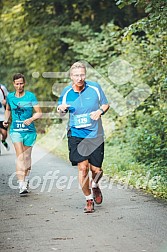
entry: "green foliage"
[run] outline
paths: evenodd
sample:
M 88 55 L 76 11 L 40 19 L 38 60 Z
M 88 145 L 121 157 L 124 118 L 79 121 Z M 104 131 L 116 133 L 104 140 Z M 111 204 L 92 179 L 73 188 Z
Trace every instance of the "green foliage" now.
M 135 133 L 134 138 L 135 139 L 133 152 L 135 155 L 138 161 L 143 162 L 149 165 L 152 164 L 157 164 L 162 167 L 166 167 L 167 165 L 167 138 L 166 140 L 167 132 L 167 120 L 165 114 L 161 113 L 158 111 L 154 111 L 151 116 L 146 114 L 147 115 L 140 117 L 142 118 L 138 118 L 138 122 L 139 126 L 135 129 Z

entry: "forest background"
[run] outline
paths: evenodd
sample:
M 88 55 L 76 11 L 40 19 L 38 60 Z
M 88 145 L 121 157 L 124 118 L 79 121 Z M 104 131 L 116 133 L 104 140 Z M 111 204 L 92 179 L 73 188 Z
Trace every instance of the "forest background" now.
M 71 64 L 79 60 L 84 60 L 88 65 L 90 69 L 89 77 L 93 78 L 99 82 L 106 93 L 110 103 L 110 109 L 103 118 L 103 122 L 106 134 L 105 138 L 106 146 L 105 150 L 104 171 L 115 181 L 127 186 L 138 188 L 153 193 L 155 197 L 167 198 L 167 120 L 166 116 L 167 108 L 166 102 L 167 94 L 167 74 L 166 70 L 167 54 L 167 4 L 166 0 L 94 0 L 90 1 L 86 0 L 73 1 L 69 0 L 16 0 L 0 0 L 0 81 L 8 87 L 9 91 L 14 91 L 11 84 L 13 73 L 20 72 L 25 74 L 28 84 L 27 88 L 35 93 L 43 108 L 44 118 L 37 125 L 43 144 L 52 145 L 53 139 L 60 138 L 58 146 L 53 149 L 55 153 L 67 159 L 68 154 L 67 150 L 66 137 L 60 136 L 60 131 L 64 126 L 64 120 L 57 119 L 55 106 L 61 90 L 69 81 L 67 74 Z

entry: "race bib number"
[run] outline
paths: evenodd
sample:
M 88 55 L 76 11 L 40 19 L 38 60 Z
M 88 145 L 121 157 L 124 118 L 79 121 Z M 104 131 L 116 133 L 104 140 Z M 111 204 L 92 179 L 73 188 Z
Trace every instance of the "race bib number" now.
M 29 130 L 28 126 L 23 123 L 23 121 L 15 121 L 17 122 L 13 122 L 13 130 L 16 131 L 25 131 Z
M 87 114 L 74 115 L 74 126 L 77 128 L 84 128 L 92 125 L 90 116 L 87 112 Z

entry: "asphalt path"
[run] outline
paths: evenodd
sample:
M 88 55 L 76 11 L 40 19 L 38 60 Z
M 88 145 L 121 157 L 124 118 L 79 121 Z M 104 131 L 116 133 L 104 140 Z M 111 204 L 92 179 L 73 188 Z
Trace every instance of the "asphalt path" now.
M 95 206 L 95 212 L 91 214 L 86 214 L 82 212 L 85 204 L 85 200 L 81 190 L 78 185 L 77 174 L 77 168 L 60 159 L 36 145 L 33 151 L 33 167 L 30 180 L 31 191 L 27 197 L 20 197 L 17 187 L 17 182 L 15 174 L 15 156 L 13 148 L 8 152 L 2 151 L 0 158 L 0 251 L 5 252 L 34 252 L 38 251 L 43 252 L 59 251 L 68 252 L 74 251 L 87 252 L 152 252 L 167 252 L 167 203 L 162 200 L 158 200 L 151 196 L 147 195 L 140 191 L 130 189 L 124 186 L 112 184 L 106 176 L 101 183 L 104 200 L 101 206 Z

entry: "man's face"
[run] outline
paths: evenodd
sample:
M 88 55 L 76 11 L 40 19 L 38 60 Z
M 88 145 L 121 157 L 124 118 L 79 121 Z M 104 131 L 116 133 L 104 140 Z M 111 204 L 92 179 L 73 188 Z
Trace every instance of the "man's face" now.
M 84 83 L 86 76 L 86 72 L 84 68 L 74 68 L 71 72 L 70 77 L 73 83 L 73 85 L 75 85 L 79 87 L 81 87 L 85 84 Z
M 25 90 L 24 89 L 25 84 L 23 78 L 18 78 L 20 79 L 15 80 L 13 83 L 14 86 L 16 91 L 19 93 L 21 93 Z

